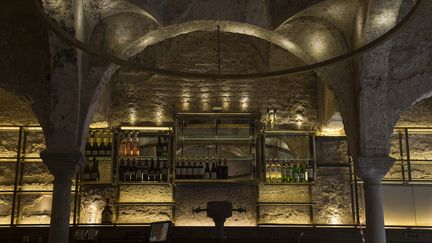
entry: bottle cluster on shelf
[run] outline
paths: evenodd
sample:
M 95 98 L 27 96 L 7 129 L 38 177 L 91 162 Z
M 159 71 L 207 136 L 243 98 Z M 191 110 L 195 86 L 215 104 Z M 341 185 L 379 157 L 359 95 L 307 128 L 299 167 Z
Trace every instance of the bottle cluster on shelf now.
M 81 177 L 81 181 L 98 181 L 100 180 L 99 161 L 95 158 L 88 158 L 86 162 L 86 164 L 82 172 Z
M 101 213 L 101 223 L 104 224 L 112 224 L 113 222 L 113 212 L 109 203 L 109 199 L 107 197 L 105 206 L 102 212 Z
M 169 177 L 169 168 L 168 161 L 164 160 L 156 159 L 156 161 L 153 159 L 150 160 L 146 159 L 145 160 L 132 158 L 128 158 L 124 159 L 120 159 L 118 171 L 118 180 L 122 182 L 132 182 L 155 181 L 162 181 L 167 182 Z
M 267 159 L 265 164 L 266 174 L 266 182 L 274 183 L 289 182 L 312 182 L 314 179 L 314 169 L 312 161 L 308 161 L 306 163 L 291 161 L 290 162 L 277 159 Z
M 176 179 L 197 179 L 201 180 L 216 179 L 228 179 L 229 175 L 229 169 L 226 157 L 222 165 L 222 158 L 218 158 L 218 163 L 215 158 L 210 162 L 209 158 L 192 158 L 186 159 L 182 158 L 181 160 L 177 160 L 175 171 L 175 175 Z
M 119 155 L 124 157 L 127 156 L 143 156 L 145 153 L 146 145 L 140 141 L 140 135 L 138 131 L 136 132 L 125 132 L 122 134 L 122 138 L 120 142 L 119 151 Z M 157 141 L 155 148 L 155 153 L 157 157 L 168 157 L 168 141 L 167 136 L 159 135 Z
M 108 131 L 91 131 L 88 136 L 85 148 L 85 155 L 88 156 L 111 156 L 112 152 L 112 132 Z

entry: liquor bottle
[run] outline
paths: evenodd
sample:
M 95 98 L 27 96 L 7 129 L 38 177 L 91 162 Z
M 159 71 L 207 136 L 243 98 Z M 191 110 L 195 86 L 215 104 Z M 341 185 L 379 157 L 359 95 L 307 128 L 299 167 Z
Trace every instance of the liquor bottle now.
M 164 160 L 164 161 L 162 169 L 162 181 L 163 181 L 167 182 L 168 180 L 168 170 L 167 161 Z
M 298 162 L 293 168 L 293 182 L 300 182 L 300 170 Z
M 229 177 L 229 168 L 227 163 L 227 159 L 225 157 L 224 161 L 223 170 L 222 169 L 223 175 L 223 179 L 228 179 Z
M 119 148 L 119 155 L 122 156 L 126 156 L 126 140 L 124 135 L 122 135 L 122 137 Z
M 267 158 L 265 166 L 266 176 L 266 182 L 271 182 L 271 165 L 269 160 Z
M 95 134 L 93 132 L 93 137 L 92 150 L 91 148 L 92 152 L 92 155 L 98 155 L 99 149 L 98 140 Z
M 90 180 L 97 181 L 98 181 L 100 177 L 99 172 L 99 167 L 98 162 L 95 157 L 93 160 L 93 162 L 92 167 L 90 173 Z
M 112 135 L 111 133 L 107 133 L 107 143 L 105 147 L 106 151 L 106 153 L 105 151 L 106 156 L 111 156 L 112 154 Z
M 183 179 L 187 179 L 187 168 L 183 157 L 182 161 L 181 170 L 181 178 Z
M 204 171 L 205 171 L 202 161 L 200 161 L 198 168 L 198 175 L 199 177 L 197 178 L 202 179 L 204 178 Z
M 223 179 L 223 166 L 221 162 L 221 158 L 219 158 L 217 168 L 216 170 L 217 174 L 217 179 Z
M 124 181 L 130 181 L 131 175 L 131 167 L 130 160 L 128 159 L 126 159 L 125 174 Z
M 214 163 L 213 161 L 212 166 L 210 174 L 211 179 L 217 179 L 217 175 L 216 162 L 215 162 L 216 160 L 214 159 Z
M 162 156 L 167 157 L 168 155 L 168 142 L 166 137 L 164 135 L 163 139 L 162 148 Z
M 136 181 L 137 179 L 137 164 L 135 159 L 131 159 L 131 171 L 130 173 L 131 181 Z
M 133 155 L 133 151 L 132 147 L 133 143 L 132 138 L 132 132 L 131 132 L 129 133 L 128 134 L 128 138 L 126 144 L 126 154 L 127 156 L 131 156 Z
M 196 161 L 194 161 L 192 165 L 192 179 L 198 179 L 198 167 Z
M 281 168 L 281 180 L 282 182 L 286 182 L 288 181 L 287 178 L 287 166 L 286 162 L 283 162 Z
M 162 152 L 163 148 L 162 147 L 161 138 L 162 137 L 158 136 L 158 141 L 156 147 L 156 155 L 157 157 L 161 157 L 162 156 Z
M 181 165 L 179 161 L 179 159 L 177 159 L 177 162 L 175 168 L 175 178 L 178 179 L 182 179 L 181 176 Z
M 125 179 L 125 166 L 124 161 L 122 158 L 120 161 L 119 170 L 118 168 L 119 173 L 119 177 L 118 180 L 120 181 L 124 181 Z
M 287 182 L 289 182 L 293 181 L 293 165 L 292 163 L 286 166 L 288 167 L 286 168 L 287 170 L 286 175 L 287 173 Z
M 106 199 L 106 204 L 102 212 L 101 219 L 101 223 L 104 224 L 112 224 L 113 220 L 113 212 L 109 204 L 109 199 Z
M 87 161 L 84 169 L 82 175 L 81 179 L 82 181 L 86 181 L 90 180 L 90 170 L 89 161 Z
M 102 133 L 98 133 L 100 138 L 99 137 L 100 143 L 98 153 L 99 156 L 105 156 L 106 154 L 106 137 L 101 135 L 103 134 Z
M 149 169 L 148 160 L 146 159 L 144 163 L 144 165 L 142 171 L 142 180 L 144 181 L 148 181 L 149 179 Z
M 206 165 L 204 170 L 204 174 L 203 179 L 209 179 L 211 178 L 211 174 L 209 166 L 209 163 L 207 159 Z
M 282 176 L 281 165 L 279 160 L 275 160 L 275 178 L 276 182 L 281 182 L 282 180 Z
M 155 160 L 151 159 L 151 162 L 149 170 L 149 181 L 154 181 L 155 179 L 155 170 L 154 161 Z
M 89 156 L 92 155 L 92 144 L 91 146 L 92 138 L 91 139 L 90 135 L 88 135 L 85 148 L 85 156 Z
M 189 160 L 186 167 L 186 175 L 187 179 L 193 179 L 192 169 L 193 171 L 192 163 L 192 159 L 189 159 Z
M 161 180 L 160 176 L 161 178 L 161 173 L 160 162 L 158 158 L 157 161 L 157 162 L 154 175 L 154 179 L 155 181 L 159 181 Z
M 143 165 L 141 160 L 139 160 L 138 162 L 137 160 L 136 175 L 136 181 L 143 181 Z
M 313 162 L 311 161 L 308 162 L 307 171 L 307 175 L 308 181 L 312 182 L 313 180 L 314 182 L 314 171 Z
M 275 162 L 275 160 L 272 160 L 271 165 L 271 180 L 272 182 L 276 182 L 277 180 L 277 170 Z
M 132 148 L 131 155 L 135 156 L 139 156 L 140 154 L 139 145 L 138 136 L 138 132 L 136 132 L 134 136 L 134 138 L 132 144 Z

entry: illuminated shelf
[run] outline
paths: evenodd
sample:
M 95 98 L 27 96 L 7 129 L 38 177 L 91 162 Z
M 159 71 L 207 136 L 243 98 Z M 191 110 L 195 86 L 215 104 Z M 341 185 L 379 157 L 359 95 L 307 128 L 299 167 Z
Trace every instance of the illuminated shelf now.
M 176 203 L 174 202 L 118 202 L 114 204 L 120 206 L 172 206 Z
M 112 185 L 114 184 L 110 181 L 80 181 L 79 184 L 82 185 Z
M 316 183 L 314 182 L 265 182 L 261 184 L 268 185 L 285 185 L 283 186 L 292 185 L 313 185 Z
M 227 159 L 228 163 L 230 161 L 242 161 L 255 159 L 255 157 L 250 156 L 247 156 L 243 157 L 221 157 L 221 162 L 224 162 L 224 159 Z M 203 163 L 207 162 L 207 157 L 203 157 L 199 156 L 196 157 L 192 156 L 178 156 L 177 159 L 182 160 L 180 159 L 185 159 L 186 161 L 184 162 L 190 162 L 186 160 L 189 160 L 191 157 L 193 162 L 195 159 L 196 158 L 203 159 L 198 162 L 203 162 Z M 214 162 L 214 158 L 212 157 L 210 158 L 209 159 L 209 163 L 210 163 Z M 220 157 L 215 157 L 218 163 L 219 158 Z M 182 163 L 181 161 L 180 164 Z M 178 162 L 177 164 L 179 164 Z
M 317 203 L 307 202 L 258 202 L 256 203 L 260 206 L 311 206 L 316 204 Z
M 161 157 L 155 156 L 119 156 L 119 159 L 152 159 L 157 160 L 155 159 L 164 160 L 168 160 L 168 157 L 162 156 Z
M 116 184 L 121 185 L 168 185 L 172 183 L 165 181 L 125 181 L 123 182 L 119 182 Z
M 314 161 L 314 159 L 312 158 L 295 158 L 281 157 L 269 158 L 271 157 L 267 158 L 267 161 L 271 161 L 275 160 L 280 162 L 287 161 Z
M 252 185 L 256 185 L 260 182 L 258 180 L 248 179 L 243 180 L 235 179 L 205 179 L 207 180 L 201 179 L 177 179 L 172 183 L 179 185 L 194 185 L 198 184 L 199 185 L 203 184 L 216 185 L 221 184 L 219 185 L 228 184 L 237 184 Z
M 237 142 L 243 142 L 241 141 L 247 142 L 254 141 L 254 137 L 250 136 L 248 137 L 223 137 L 218 136 L 212 137 L 188 137 L 182 136 L 178 138 L 180 139 L 178 140 L 185 141 L 209 141 L 232 142 L 230 141 Z
M 112 159 L 111 155 L 107 156 L 97 155 L 86 155 L 85 157 L 89 159 L 97 158 L 96 159 L 96 160 L 101 161 L 110 160 Z

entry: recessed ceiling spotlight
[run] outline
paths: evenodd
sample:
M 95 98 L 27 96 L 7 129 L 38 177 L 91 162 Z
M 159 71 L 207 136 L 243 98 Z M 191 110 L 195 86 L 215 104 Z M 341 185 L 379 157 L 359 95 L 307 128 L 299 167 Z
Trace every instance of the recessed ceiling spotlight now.
M 221 107 L 212 107 L 212 110 L 215 112 L 219 112 L 223 110 L 223 108 Z

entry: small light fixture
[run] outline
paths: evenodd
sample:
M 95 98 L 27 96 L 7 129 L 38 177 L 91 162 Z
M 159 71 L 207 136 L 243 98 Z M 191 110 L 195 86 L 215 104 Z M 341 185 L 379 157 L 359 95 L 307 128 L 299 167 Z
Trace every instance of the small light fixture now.
M 273 129 L 275 126 L 277 122 L 277 113 L 276 108 L 272 107 L 268 108 L 267 109 L 267 116 L 266 118 L 267 128 L 269 128 Z

